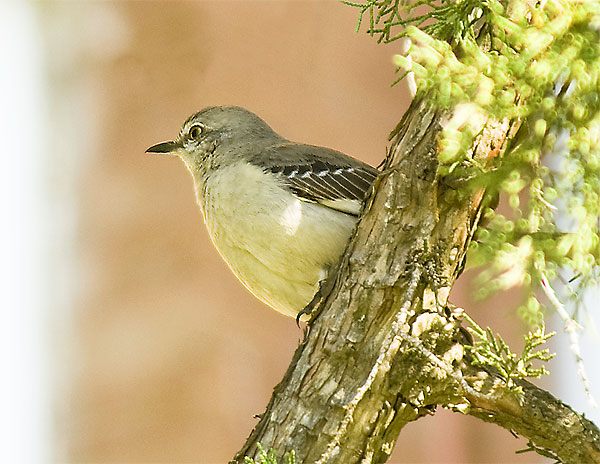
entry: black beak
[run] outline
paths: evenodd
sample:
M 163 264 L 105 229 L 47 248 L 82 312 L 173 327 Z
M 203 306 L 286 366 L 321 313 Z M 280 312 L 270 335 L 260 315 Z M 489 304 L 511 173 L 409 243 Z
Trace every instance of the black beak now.
M 147 149 L 146 153 L 168 154 L 172 153 L 182 146 L 178 142 L 168 141 L 154 145 Z

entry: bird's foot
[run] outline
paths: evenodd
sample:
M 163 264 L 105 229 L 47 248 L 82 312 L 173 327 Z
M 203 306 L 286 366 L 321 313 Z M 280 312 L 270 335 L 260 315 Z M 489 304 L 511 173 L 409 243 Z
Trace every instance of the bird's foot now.
M 316 317 L 320 312 L 322 304 L 325 298 L 331 291 L 335 282 L 336 273 L 329 272 L 329 268 L 324 270 L 325 277 L 319 281 L 317 290 L 311 301 L 296 315 L 296 324 L 299 326 L 301 321 L 305 321 L 309 325 Z

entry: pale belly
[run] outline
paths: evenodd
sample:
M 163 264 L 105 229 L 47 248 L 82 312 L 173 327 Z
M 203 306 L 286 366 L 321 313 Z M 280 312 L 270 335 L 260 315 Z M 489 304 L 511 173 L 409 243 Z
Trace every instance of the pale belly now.
M 202 206 L 205 221 L 212 240 L 218 251 L 241 282 L 258 298 L 281 313 L 294 316 L 309 303 L 317 290 L 319 281 L 324 277 L 326 268 L 336 263 L 344 249 L 357 219 L 352 216 L 321 205 L 302 201 L 281 189 L 274 181 L 268 178 L 257 168 L 252 166 L 231 166 L 223 169 L 206 183 L 206 198 Z

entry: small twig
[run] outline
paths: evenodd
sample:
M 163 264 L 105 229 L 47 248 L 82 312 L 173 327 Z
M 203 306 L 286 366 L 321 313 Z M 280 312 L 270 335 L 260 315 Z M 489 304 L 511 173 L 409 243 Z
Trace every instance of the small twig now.
M 515 454 L 522 454 L 528 452 L 535 452 L 540 455 L 554 460 L 554 464 L 561 464 L 562 462 L 556 454 L 544 448 L 539 447 L 534 444 L 530 439 L 527 444 L 528 446 L 527 448 L 515 451 Z
M 564 331 L 568 334 L 570 343 L 570 349 L 575 358 L 578 374 L 583 383 L 585 392 L 589 402 L 592 407 L 597 407 L 597 403 L 591 392 L 591 388 L 589 380 L 586 374 L 580 348 L 578 332 L 582 327 L 573 319 L 568 314 L 564 306 L 559 300 L 544 273 L 540 271 L 541 277 L 542 288 L 548 299 L 553 305 L 564 323 Z

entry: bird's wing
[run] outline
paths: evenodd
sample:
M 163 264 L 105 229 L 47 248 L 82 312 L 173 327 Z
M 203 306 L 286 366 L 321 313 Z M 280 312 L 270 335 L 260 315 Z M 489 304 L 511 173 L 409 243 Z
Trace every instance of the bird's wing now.
M 283 143 L 268 148 L 261 153 L 260 164 L 271 173 L 279 177 L 284 185 L 301 200 L 314 202 L 351 215 L 358 215 L 367 192 L 379 173 L 376 169 L 364 163 L 337 151 L 321 147 L 291 143 Z

